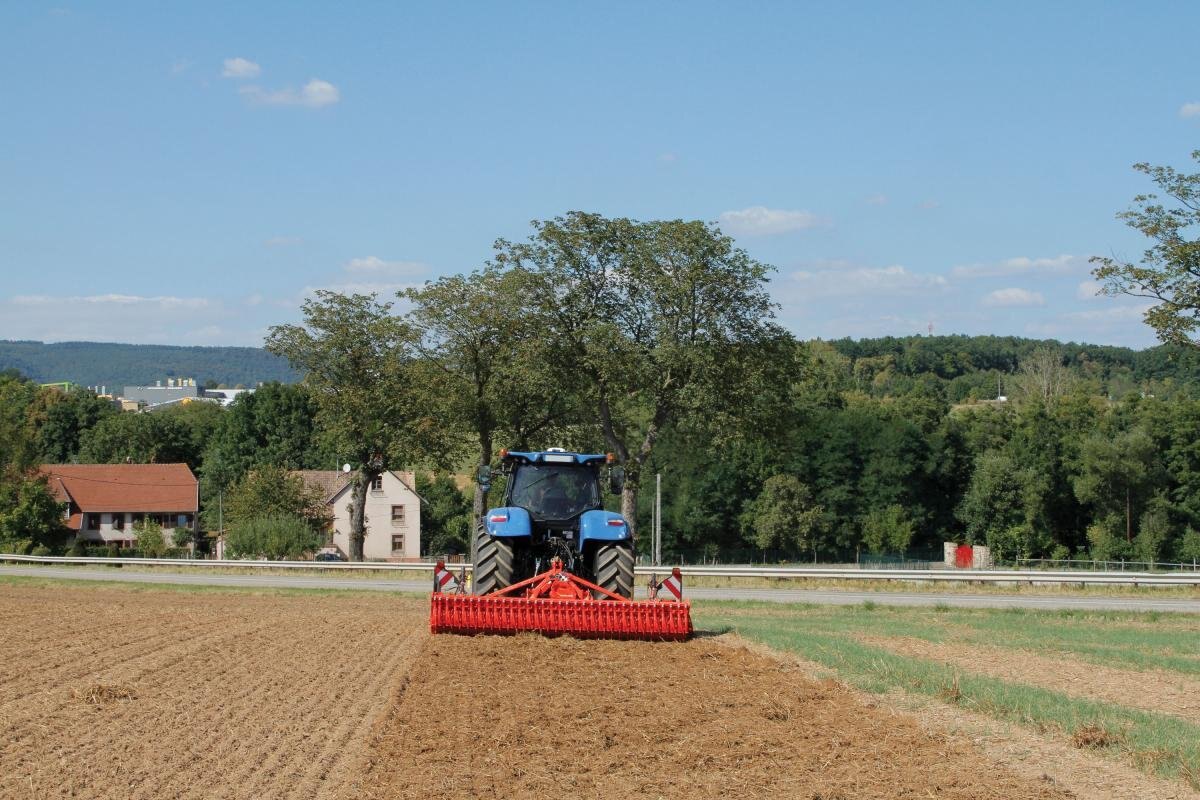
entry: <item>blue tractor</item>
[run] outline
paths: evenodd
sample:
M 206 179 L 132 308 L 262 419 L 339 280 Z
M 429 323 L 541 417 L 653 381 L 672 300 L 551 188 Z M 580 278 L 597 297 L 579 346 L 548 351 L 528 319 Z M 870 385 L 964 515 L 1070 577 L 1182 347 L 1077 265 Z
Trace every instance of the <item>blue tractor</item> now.
M 545 451 L 523 452 L 501 450 L 498 473 L 507 477 L 502 506 L 489 509 L 479 522 L 472 541 L 472 594 L 486 595 L 549 569 L 553 559 L 560 559 L 564 568 L 624 598 L 633 597 L 634 555 L 631 531 L 623 516 L 603 509 L 602 482 L 613 494 L 621 492 L 622 474 L 609 455 L 573 453 L 554 447 Z M 487 492 L 494 470 L 481 466 L 478 480 Z

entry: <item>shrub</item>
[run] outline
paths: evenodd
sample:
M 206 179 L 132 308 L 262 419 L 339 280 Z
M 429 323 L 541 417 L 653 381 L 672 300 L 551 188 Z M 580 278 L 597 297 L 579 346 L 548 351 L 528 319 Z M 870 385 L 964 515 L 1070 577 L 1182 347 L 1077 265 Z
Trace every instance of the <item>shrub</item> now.
M 68 555 L 76 557 L 88 556 L 88 548 L 82 539 L 76 538 L 72 544 L 68 552 Z
M 161 558 L 167 550 L 167 543 L 162 528 L 158 523 L 147 521 L 141 521 L 133 523 L 133 529 L 137 539 L 137 549 L 144 558 Z
M 38 545 L 32 549 L 31 555 L 36 556 L 50 556 L 54 553 L 50 548 L 44 545 Z
M 249 558 L 264 557 L 274 559 L 296 559 L 319 548 L 323 538 L 315 532 L 304 519 L 297 517 L 261 517 L 239 521 L 232 526 L 227 535 L 226 544 L 231 556 L 238 558 Z

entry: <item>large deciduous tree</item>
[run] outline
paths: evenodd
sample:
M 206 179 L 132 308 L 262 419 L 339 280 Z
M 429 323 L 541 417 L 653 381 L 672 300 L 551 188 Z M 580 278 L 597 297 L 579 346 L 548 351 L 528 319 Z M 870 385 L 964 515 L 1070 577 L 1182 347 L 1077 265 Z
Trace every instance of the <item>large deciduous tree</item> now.
M 1117 215 L 1126 223 L 1152 241 L 1137 264 L 1113 257 L 1093 257 L 1090 262 L 1098 265 L 1092 272 L 1104 285 L 1104 291 L 1109 295 L 1125 294 L 1157 301 L 1145 314 L 1145 320 L 1164 342 L 1200 346 L 1200 241 L 1196 238 L 1200 223 L 1200 173 L 1185 174 L 1170 167 L 1138 163 L 1133 168 L 1147 176 L 1176 204 L 1168 207 L 1154 193 L 1134 197 L 1134 207 Z M 1200 161 L 1200 149 L 1192 153 L 1193 160 Z
M 768 350 L 760 345 L 783 335 L 771 322 L 774 307 L 765 288 L 770 267 L 754 260 L 712 225 L 697 221 L 632 221 L 573 211 L 564 217 L 534 223 L 535 233 L 524 243 L 497 242 L 497 264 L 525 269 L 530 275 L 530 298 L 545 327 L 545 335 L 562 343 L 562 356 L 582 383 L 581 400 L 593 413 L 606 443 L 624 467 L 626 477 L 621 502 L 622 512 L 636 531 L 637 500 L 644 467 L 664 429 L 671 424 L 685 425 L 690 418 L 706 422 L 737 409 L 755 390 L 763 366 L 755 356 Z
M 497 435 L 520 449 L 566 416 L 576 396 L 554 353 L 555 341 L 547 336 L 530 303 L 530 276 L 521 269 L 506 271 L 493 265 L 469 275 L 447 276 L 399 294 L 414 304 L 407 318 L 419 335 L 417 341 L 421 354 L 443 377 L 450 419 L 460 422 L 476 444 L 477 465 L 490 465 Z M 473 512 L 477 519 L 483 512 L 485 499 L 481 485 L 475 485 Z
M 286 357 L 296 369 L 306 372 L 304 380 L 317 404 L 317 420 L 336 447 L 339 456 L 355 466 L 350 513 L 350 559 L 362 560 L 366 532 L 365 501 L 370 486 L 385 470 L 409 466 L 445 448 L 447 428 L 439 419 L 437 399 L 443 395 L 437 379 L 424 362 L 415 357 L 415 333 L 406 322 L 391 313 L 391 303 L 381 303 L 372 295 L 345 295 L 321 289 L 303 305 L 304 324 L 273 326 L 266 340 L 267 351 Z

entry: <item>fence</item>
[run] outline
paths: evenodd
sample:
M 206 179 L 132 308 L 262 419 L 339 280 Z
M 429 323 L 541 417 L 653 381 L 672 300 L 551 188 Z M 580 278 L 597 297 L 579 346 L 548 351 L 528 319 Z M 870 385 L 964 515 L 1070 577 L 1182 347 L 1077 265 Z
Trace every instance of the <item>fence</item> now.
M 1145 571 L 1149 572 L 1172 571 L 1188 571 L 1195 572 L 1200 570 L 1200 560 L 1195 559 L 1191 562 L 1170 562 L 1117 560 L 1113 561 L 1086 559 L 1045 559 L 1019 558 L 1014 561 L 1016 568 L 1059 570 L 1118 571 Z
M 684 576 L 699 577 L 850 580 L 855 581 L 915 581 L 1026 584 L 1071 584 L 1200 587 L 1200 572 L 1095 572 L 1087 570 L 1053 571 L 1049 570 L 903 569 L 866 569 L 851 565 L 846 567 L 790 566 L 723 566 L 685 565 L 680 568 Z M 0 554 L 0 562 L 17 562 L 51 564 L 174 566 L 201 568 L 237 568 L 332 571 L 353 570 L 371 570 L 421 573 L 422 578 L 436 566 L 431 563 L 273 561 L 205 560 L 35 556 Z M 637 566 L 636 575 L 664 574 L 670 567 Z M 454 566 L 470 570 L 470 563 Z

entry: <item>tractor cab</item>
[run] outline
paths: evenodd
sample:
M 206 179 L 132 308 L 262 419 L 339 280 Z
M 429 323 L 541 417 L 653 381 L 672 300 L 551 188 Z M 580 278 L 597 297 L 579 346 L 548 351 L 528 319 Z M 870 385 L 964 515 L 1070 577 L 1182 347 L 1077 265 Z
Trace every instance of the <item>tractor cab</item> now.
M 506 490 L 505 505 L 526 508 L 534 520 L 541 522 L 578 523 L 579 516 L 585 511 L 602 508 L 599 465 L 593 461 L 579 462 L 577 454 L 564 454 L 573 461 L 545 461 L 547 457 L 556 456 L 555 451 L 542 454 L 528 454 L 543 457 L 536 460 L 509 454 L 513 462 L 510 468 L 510 477 Z
M 544 570 L 556 558 L 569 570 L 587 574 L 600 585 L 626 598 L 632 594 L 633 547 L 629 526 L 620 514 L 604 510 L 602 477 L 607 477 L 609 491 L 619 494 L 623 478 L 611 455 L 573 453 L 557 447 L 541 451 L 500 451 L 500 463 L 496 472 L 507 477 L 502 505 L 488 509 L 477 528 L 472 543 L 475 591 L 480 594 L 502 588 Z M 481 466 L 478 479 L 486 492 L 490 487 L 494 471 Z

